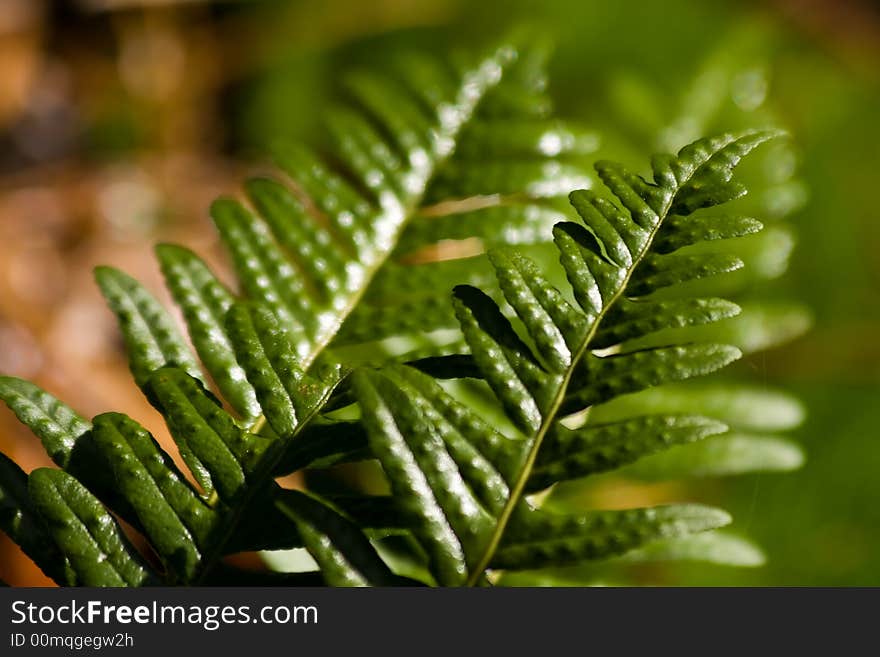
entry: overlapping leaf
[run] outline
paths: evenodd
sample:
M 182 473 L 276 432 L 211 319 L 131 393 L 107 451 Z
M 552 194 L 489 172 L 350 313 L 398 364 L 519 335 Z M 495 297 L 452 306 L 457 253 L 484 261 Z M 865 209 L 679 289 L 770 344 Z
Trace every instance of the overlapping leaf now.
M 29 475 L 28 486 L 30 499 L 44 521 L 48 531 L 69 563 L 77 582 L 87 586 L 140 586 L 158 582 L 156 577 L 125 536 L 118 524 L 94 496 L 74 478 L 61 470 L 42 468 L 34 471 Z

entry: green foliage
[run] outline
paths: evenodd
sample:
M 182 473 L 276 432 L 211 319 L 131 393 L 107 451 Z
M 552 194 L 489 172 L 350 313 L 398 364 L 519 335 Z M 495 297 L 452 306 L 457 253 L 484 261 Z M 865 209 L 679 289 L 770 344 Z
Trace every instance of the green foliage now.
M 295 148 L 281 152 L 278 163 L 296 186 L 261 177 L 245 184 L 247 203 L 229 198 L 216 201 L 210 212 L 236 272 L 238 293 L 227 289 L 197 255 L 180 246 L 160 245 L 156 250 L 169 289 L 182 311 L 198 360 L 154 296 L 124 273 L 101 266 L 95 276 L 123 332 L 133 378 L 164 419 L 193 481 L 134 419 L 112 412 L 88 422 L 31 383 L 0 378 L 0 397 L 41 439 L 60 470 L 40 469 L 28 476 L 5 457 L 0 462 L 1 527 L 57 582 L 95 586 L 322 581 L 330 585 L 480 585 L 501 580 L 499 571 L 528 571 L 634 554 L 657 559 L 708 553 L 718 561 L 749 562 L 741 545 L 683 540 L 731 521 L 724 511 L 694 504 L 623 510 L 558 513 L 529 496 L 561 482 L 627 466 L 648 473 L 730 473 L 797 461 L 785 444 L 728 433 L 714 448 L 675 459 L 676 451 L 728 430 L 725 422 L 700 414 L 700 404 L 598 420 L 586 416 L 644 389 L 713 372 L 738 358 L 741 350 L 721 343 L 681 341 L 675 332 L 737 315 L 737 304 L 687 293 L 690 281 L 736 270 L 744 263 L 732 253 L 690 250 L 705 242 L 739 237 L 761 230 L 757 220 L 702 212 L 746 193 L 731 173 L 742 157 L 777 133 L 749 131 L 696 141 L 676 154 L 654 156 L 650 181 L 606 160 L 595 165 L 601 193 L 579 160 L 596 148 L 595 136 L 549 118 L 539 54 L 506 46 L 480 59 L 401 58 L 393 76 L 357 75 L 349 83 L 355 106 L 330 112 L 334 154 L 324 160 Z M 392 495 L 284 490 L 275 477 L 301 471 L 332 476 L 334 464 L 368 460 L 379 464 Z M 307 549 L 319 571 L 290 577 L 244 573 L 222 562 L 230 553 L 286 548 Z M 142 534 L 160 563 L 150 566 L 129 542 L 113 514 Z M 513 244 L 555 249 L 561 268 L 528 256 Z M 460 240 L 457 257 L 437 262 L 430 250 Z M 581 222 L 570 221 L 560 197 L 576 186 L 569 198 Z M 674 331 L 663 345 L 638 343 L 663 331 Z M 461 335 L 443 337 L 431 332 L 458 326 Z

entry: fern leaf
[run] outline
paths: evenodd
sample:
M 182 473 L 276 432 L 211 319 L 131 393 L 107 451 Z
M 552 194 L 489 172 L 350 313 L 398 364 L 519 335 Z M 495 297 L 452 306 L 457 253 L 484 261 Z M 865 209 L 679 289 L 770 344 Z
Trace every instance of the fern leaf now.
M 265 178 L 247 183 L 248 194 L 259 216 L 254 216 L 236 201 L 225 200 L 216 204 L 211 212 L 235 263 L 237 274 L 247 295 L 267 304 L 293 330 L 292 336 L 301 367 L 306 369 L 332 339 L 394 247 L 433 182 L 434 176 L 450 156 L 481 100 L 496 86 L 516 55 L 503 49 L 460 73 L 461 78 L 447 89 L 440 105 L 426 106 L 412 101 L 411 90 L 392 80 L 370 74 L 353 79 L 352 90 L 365 111 L 364 117 L 348 112 L 334 114 L 340 161 L 368 193 L 364 194 L 302 150 L 284 150 L 277 160 L 305 194 L 300 198 L 281 184 Z
M 118 270 L 108 267 L 97 267 L 95 271 L 95 277 L 102 292 L 117 317 L 126 344 L 130 368 L 137 384 L 143 386 L 153 371 L 164 366 L 179 366 L 193 376 L 200 377 L 200 370 L 189 348 L 179 334 L 172 320 L 155 298 L 134 279 Z
M 541 48 L 524 48 L 503 72 L 504 80 L 493 89 L 465 124 L 453 154 L 440 169 L 425 194 L 425 206 L 405 226 L 392 256 L 392 262 L 381 269 L 357 310 L 348 318 L 334 344 L 369 342 L 392 336 L 404 336 L 419 340 L 424 332 L 457 325 L 446 292 L 452 283 L 490 284 L 491 280 L 479 280 L 485 267 L 473 259 L 462 260 L 493 245 L 541 243 L 548 238 L 553 225 L 566 217 L 560 200 L 571 188 L 594 185 L 580 161 L 598 148 L 598 139 L 593 133 L 548 118 L 549 100 L 546 96 L 543 63 L 546 54 Z M 431 248 L 450 240 L 467 240 L 467 248 L 450 252 L 451 261 L 432 262 Z M 415 68 L 427 68 L 443 79 L 434 66 L 418 64 Z M 411 75 L 413 65 L 400 65 Z M 420 254 L 428 253 L 428 263 Z
M 740 312 L 740 306 L 724 299 L 712 298 L 691 298 L 663 301 L 623 301 L 608 315 L 608 325 L 600 329 L 597 333 L 594 344 L 600 349 L 627 342 L 628 346 L 634 344 L 630 341 L 665 330 L 672 330 L 689 326 L 709 324 L 728 318 L 737 316 Z
M 176 302 L 182 309 L 192 341 L 206 369 L 224 397 L 239 414 L 248 419 L 254 419 L 261 413 L 254 393 L 235 357 L 235 353 L 224 327 L 226 313 L 235 300 L 232 294 L 220 283 L 202 260 L 186 248 L 169 244 L 161 244 L 155 248 L 166 283 Z
M 595 140 L 530 114 L 528 99 L 539 94 L 534 61 L 518 62 L 518 52 L 505 46 L 483 58 L 453 65 L 418 57 L 420 65 L 400 64 L 400 79 L 370 74 L 353 77 L 351 89 L 360 109 L 334 112 L 330 130 L 339 138 L 332 168 L 302 149 L 283 149 L 277 158 L 280 166 L 296 182 L 294 188 L 268 178 L 250 180 L 245 187 L 253 211 L 234 199 L 220 199 L 210 211 L 233 262 L 242 293 L 271 309 L 286 329 L 300 368 L 307 371 L 328 345 L 390 257 L 426 199 L 440 196 L 444 172 L 466 164 L 472 176 L 481 167 L 480 151 L 501 161 L 502 151 L 492 156 L 482 147 L 455 155 L 464 141 L 498 146 L 499 140 L 482 108 L 507 85 L 513 86 L 492 111 L 492 119 L 521 117 L 526 123 L 515 131 L 521 152 L 525 142 L 538 142 L 524 151 L 543 151 L 537 161 L 543 166 L 559 157 L 588 149 Z M 165 278 L 186 319 L 191 339 L 216 386 L 249 427 L 261 424 L 256 398 L 237 361 L 225 317 L 234 299 L 199 258 L 185 249 L 164 244 L 157 249 Z M 160 366 L 178 366 L 199 379 L 198 368 L 166 315 L 145 290 L 121 273 L 104 267 L 95 273 L 122 326 L 132 367 L 140 386 Z M 454 320 L 447 303 L 433 323 L 448 324 Z M 464 196 L 465 190 L 452 185 L 447 193 Z M 445 276 L 430 275 L 447 289 Z M 410 76 L 417 70 L 427 77 L 419 81 Z M 276 415 L 284 433 L 292 428 Z M 548 141 L 561 144 L 548 152 Z M 490 194 L 497 191 L 487 187 L 481 193 Z
M 348 136 L 338 144 L 342 172 L 325 167 L 312 155 L 293 149 L 280 153 L 279 164 L 297 182 L 296 190 L 268 179 L 251 180 L 245 187 L 255 213 L 233 199 L 220 199 L 210 211 L 223 241 L 229 251 L 244 295 L 259 300 L 261 307 L 238 305 L 200 260 L 186 250 L 165 246 L 158 248 L 164 273 L 176 301 L 182 306 L 192 341 L 222 393 L 254 433 L 239 427 L 193 378 L 199 375 L 164 314 L 144 290 L 116 271 L 99 270 L 98 276 L 122 324 L 137 379 L 166 418 L 183 457 L 206 493 L 216 490 L 221 502 L 237 507 L 228 523 L 243 517 L 240 507 L 280 467 L 359 458 L 363 453 L 363 436 L 332 446 L 328 438 L 294 441 L 333 391 L 343 373 L 322 353 L 393 250 L 406 224 L 412 219 L 484 98 L 497 87 L 516 58 L 514 51 L 503 49 L 452 76 L 452 86 L 441 85 L 444 97 L 435 105 L 412 101 L 411 91 L 387 79 L 367 76 L 353 82 L 353 90 L 365 112 L 359 119 L 346 112 L 337 115 Z M 280 441 L 259 436 L 263 420 L 254 417 L 258 409 Z M 346 182 L 351 175 L 361 178 L 355 186 Z M 229 538 L 231 532 L 226 524 L 220 535 Z M 188 376 L 167 366 L 179 366 Z
M 800 468 L 804 462 L 804 451 L 793 441 L 782 437 L 763 435 L 750 435 L 737 432 L 715 437 L 703 443 L 676 448 L 664 453 L 655 455 L 640 462 L 629 469 L 630 474 L 647 479 L 720 476 L 726 476 L 754 472 L 784 472 Z
M 389 586 L 400 582 L 380 557 L 358 526 L 315 499 L 297 491 L 285 491 L 277 503 L 282 510 L 297 526 L 307 549 L 316 561 L 327 584 L 333 586 Z
M 372 449 L 383 466 L 402 509 L 416 524 L 414 530 L 431 556 L 434 573 L 440 583 L 477 583 L 487 567 L 517 567 L 517 559 L 533 564 L 529 551 L 502 552 L 505 542 L 520 534 L 530 542 L 552 535 L 552 524 L 537 510 L 530 510 L 521 497 L 527 489 L 547 436 L 556 434 L 560 418 L 626 393 L 714 371 L 740 356 L 736 347 L 712 344 L 680 345 L 607 355 L 596 354 L 596 337 L 620 306 L 653 290 L 726 268 L 719 261 L 655 254 L 651 245 L 669 216 L 685 215 L 739 196 L 745 191 L 732 177 L 732 169 L 743 155 L 775 135 L 771 132 L 752 132 L 698 141 L 675 155 L 654 157 L 654 182 L 648 182 L 613 163 L 601 162 L 595 168 L 617 203 L 590 192 L 574 192 L 571 198 L 585 225 L 564 222 L 553 229 L 560 260 L 580 309 L 570 306 L 525 257 L 499 250 L 489 253 L 503 296 L 518 318 L 519 331 L 491 298 L 476 288 L 460 285 L 454 292 L 455 310 L 475 366 L 523 437 L 507 454 L 517 456 L 520 466 L 504 478 L 497 462 L 486 458 L 478 471 L 472 471 L 458 455 L 468 449 L 485 458 L 464 428 L 476 420 L 473 411 L 464 409 L 454 423 L 436 410 L 438 402 L 449 407 L 448 395 L 440 390 L 421 398 L 399 377 L 361 374 L 354 380 Z M 627 532 L 628 516 L 620 515 L 620 536 L 608 535 L 598 541 L 606 549 L 617 542 L 631 550 L 642 540 L 661 538 L 669 531 L 698 531 L 726 524 L 726 514 L 689 506 L 682 510 L 648 510 L 632 526 L 645 528 L 645 534 Z M 570 543 L 570 528 L 589 521 L 563 516 L 558 546 L 551 537 L 546 551 L 536 550 L 535 560 L 551 562 L 607 554 L 590 543 L 577 550 Z M 706 303 L 691 305 L 694 323 L 700 321 Z M 613 346 L 606 336 L 603 346 Z
M 161 449 L 150 434 L 136 422 L 121 414 L 108 413 L 95 418 L 95 441 L 112 465 L 114 477 L 120 492 L 133 507 L 150 543 L 168 568 L 184 581 L 193 580 L 201 564 L 201 553 L 217 520 L 215 511 L 208 506 L 189 485 L 168 456 Z
M 301 369 L 294 342 L 288 330 L 269 308 L 239 304 L 233 307 L 227 315 L 226 326 L 238 359 L 255 390 L 263 415 L 279 437 L 290 437 L 321 407 L 340 379 L 339 367 L 328 367 L 321 377 L 310 376 Z
M 247 203 L 226 197 L 215 202 L 210 212 L 237 274 L 236 292 L 227 289 L 197 255 L 166 244 L 156 249 L 167 285 L 183 312 L 192 344 L 230 411 L 206 387 L 197 360 L 165 310 L 139 283 L 113 268 L 97 268 L 95 276 L 121 327 L 135 380 L 164 417 L 182 456 L 202 490 L 192 486 L 144 428 L 123 414 L 100 414 L 91 425 L 48 394 L 21 381 L 0 377 L 0 397 L 35 431 L 62 470 L 36 470 L 24 495 L 24 472 L 0 459 L 0 522 L 39 562 L 54 558 L 56 580 L 89 585 L 141 585 L 158 581 L 98 499 L 143 534 L 164 566 L 163 580 L 172 583 L 254 583 L 253 578 L 219 561 L 233 551 L 305 547 L 321 567 L 321 579 L 334 585 L 385 585 L 413 583 L 393 573 L 399 565 L 386 546 L 399 538 L 418 559 L 419 578 L 445 585 L 484 583 L 489 569 L 527 569 L 611 557 L 664 539 L 668 542 L 728 523 L 726 513 L 696 505 L 556 515 L 532 507 L 525 495 L 564 480 L 628 464 L 707 471 L 700 455 L 713 451 L 712 467 L 738 468 L 737 435 L 701 440 L 724 429 L 722 422 L 674 410 L 575 425 L 567 415 L 586 410 L 611 413 L 619 396 L 710 372 L 740 356 L 735 346 L 649 341 L 736 315 L 738 306 L 720 299 L 683 297 L 703 278 L 733 271 L 744 264 L 734 253 L 676 253 L 681 247 L 753 233 L 761 228 L 754 219 L 691 214 L 745 193 L 731 173 L 740 158 L 773 134 L 753 132 L 701 140 L 672 155 L 654 157 L 650 182 L 610 162 L 595 166 L 608 194 L 583 189 L 569 197 L 583 223 L 569 222 L 559 197 L 573 187 L 594 187 L 578 160 L 598 146 L 594 134 L 549 120 L 539 55 L 504 47 L 479 60 L 411 58 L 394 65 L 395 75 L 359 74 L 348 81 L 354 107 L 329 113 L 334 149 L 326 161 L 303 149 L 286 149 L 277 159 L 292 185 L 265 177 L 246 182 Z M 390 481 L 392 495 L 313 496 L 279 489 L 275 475 L 376 457 Z M 481 379 L 479 391 L 490 390 L 511 422 L 498 429 L 424 373 Z M 396 357 L 425 371 L 399 365 L 347 374 L 339 351 L 402 335 Z M 562 266 L 557 276 L 506 246 L 547 241 L 552 233 Z M 422 251 L 449 239 L 470 241 L 450 262 L 425 262 Z M 464 338 L 416 335 L 458 325 Z M 358 351 L 357 362 L 385 359 L 384 349 Z M 316 583 L 315 573 L 270 579 Z M 450 301 L 446 294 L 452 278 L 460 283 Z M 767 457 L 781 464 L 782 445 Z M 571 293 L 553 285 L 566 277 Z M 360 419 L 346 407 L 359 401 Z M 467 258 L 488 248 L 488 258 Z
M 656 348 L 605 357 L 586 356 L 576 373 L 579 380 L 589 382 L 582 386 L 574 385 L 572 390 L 565 398 L 562 406 L 563 412 L 573 412 L 582 408 L 604 402 L 620 395 L 634 392 L 663 383 L 671 382 L 711 373 L 738 359 L 741 355 L 740 350 L 734 346 L 708 343 L 698 344 Z
M 162 412 L 184 459 L 199 482 L 208 493 L 215 490 L 224 501 L 232 503 L 243 492 L 247 478 L 256 468 L 259 458 L 268 445 L 268 440 L 242 430 L 216 400 L 208 396 L 199 382 L 184 372 L 175 368 L 163 368 L 153 373 L 148 382 L 148 388 Z
M 144 561 L 127 540 L 117 523 L 93 496 L 74 478 L 62 471 L 40 468 L 31 473 L 28 482 L 29 493 L 32 501 L 58 546 L 68 560 L 78 583 L 87 586 L 103 587 L 140 586 L 156 582 L 155 578 Z
M 634 548 L 659 539 L 682 536 L 717 528 L 729 524 L 730 516 L 721 510 L 694 504 L 617 511 L 605 511 L 578 515 L 554 514 L 538 510 L 522 511 L 511 519 L 510 526 L 492 559 L 491 566 L 498 569 L 517 570 L 569 565 L 580 561 L 602 559 L 622 554 Z
M 0 397 L 21 422 L 30 428 L 40 439 L 49 456 L 61 467 L 67 467 L 76 444 L 91 428 L 90 423 L 80 416 L 70 407 L 32 383 L 12 377 L 2 376 L 0 380 Z
M 107 464 L 95 444 L 91 424 L 63 402 L 32 383 L 12 377 L 0 377 L 0 397 L 23 423 L 39 438 L 45 450 L 56 464 L 77 479 L 124 518 L 136 524 L 136 518 L 126 500 L 119 495 Z
M 666 254 L 671 253 L 681 248 L 708 241 L 728 239 L 758 233 L 764 228 L 763 224 L 754 218 L 738 216 L 722 215 L 707 217 L 705 221 L 697 222 L 689 221 L 687 217 L 671 217 L 667 223 L 668 230 L 662 235 L 658 235 L 655 239 L 654 244 L 655 251 L 660 254 Z
M 442 398 L 434 383 L 423 375 L 400 368 L 398 381 L 393 381 L 381 374 L 364 371 L 357 372 L 354 381 L 370 440 L 371 449 L 388 476 L 402 513 L 431 556 L 437 581 L 442 585 L 454 585 L 463 583 L 474 564 L 467 559 L 485 543 L 509 494 L 509 486 L 504 476 L 515 471 L 517 463 L 516 446 L 450 400 Z
M 317 313 L 311 302 L 304 295 L 304 284 L 284 258 L 283 254 L 267 233 L 263 224 L 236 201 L 223 199 L 212 204 L 211 213 L 223 241 L 229 248 L 238 277 L 246 293 L 252 298 L 262 299 L 283 322 L 291 327 L 291 333 L 295 335 L 295 347 L 300 358 L 305 358 L 309 354 L 311 343 L 314 338 L 317 322 Z
M 56 546 L 36 508 L 31 500 L 28 490 L 28 475 L 16 464 L 4 454 L 0 452 L 0 527 L 42 571 L 60 585 L 76 585 L 76 578 L 66 558 Z
M 619 422 L 607 424 L 589 424 L 573 431 L 561 425 L 556 425 L 547 437 L 534 465 L 526 487 L 527 492 L 541 490 L 556 482 L 577 478 L 617 468 L 673 446 L 696 442 L 706 437 L 726 432 L 727 426 L 715 420 L 696 416 L 668 416 L 656 415 L 629 419 Z

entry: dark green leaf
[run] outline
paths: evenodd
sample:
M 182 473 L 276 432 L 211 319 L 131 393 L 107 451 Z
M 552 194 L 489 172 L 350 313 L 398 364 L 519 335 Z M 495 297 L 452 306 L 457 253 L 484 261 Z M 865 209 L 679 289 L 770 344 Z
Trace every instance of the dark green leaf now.
M 0 452 L 0 527 L 44 573 L 60 585 L 76 585 L 76 577 L 63 553 L 58 549 L 31 501 L 28 489 L 28 475 L 4 454 Z
M 694 442 L 711 435 L 722 433 L 727 430 L 726 425 L 714 420 L 697 416 L 645 416 L 615 423 L 599 425 L 589 424 L 579 429 L 571 430 L 557 424 L 544 442 L 538 455 L 527 485 L 529 491 L 539 490 L 556 482 L 614 469 L 649 455 L 677 445 Z
M 157 402 L 184 459 L 207 492 L 216 489 L 222 500 L 231 503 L 242 493 L 248 477 L 256 468 L 259 458 L 269 443 L 267 439 L 251 434 L 237 426 L 233 418 L 225 412 L 217 401 L 209 396 L 199 382 L 180 370 L 173 368 L 164 368 L 155 372 L 148 381 L 148 389 Z
M 151 544 L 170 569 L 184 581 L 193 580 L 201 564 L 200 548 L 204 547 L 216 522 L 216 515 L 193 490 L 177 470 L 169 456 L 163 452 L 150 434 L 141 426 L 126 416 L 114 413 L 108 413 L 95 418 L 94 439 L 112 465 L 114 477 L 120 492 L 131 504 Z
M 104 587 L 140 586 L 152 583 L 155 579 L 142 559 L 130 544 L 117 523 L 96 498 L 89 493 L 77 480 L 60 470 L 41 468 L 31 472 L 28 484 L 31 499 L 56 543 L 68 560 L 78 582 L 85 586 Z
M 230 292 L 219 282 L 200 258 L 187 249 L 176 245 L 160 244 L 156 250 L 167 285 L 184 314 L 192 341 L 207 370 L 221 392 L 235 410 L 245 417 L 252 418 L 260 415 L 254 391 L 246 380 L 243 371 L 236 361 L 234 352 L 224 327 L 225 316 L 234 299 Z
M 171 318 L 154 297 L 133 278 L 114 268 L 104 266 L 95 268 L 95 277 L 111 309 L 116 316 L 127 347 L 130 369 L 138 385 L 143 386 L 153 371 L 161 367 L 176 366 L 196 377 L 200 377 L 200 370 L 189 348 L 177 330 Z
M 90 430 L 91 424 L 58 399 L 29 382 L 12 377 L 2 376 L 0 380 L 0 398 L 15 414 L 17 418 L 39 437 L 46 451 L 55 463 L 63 468 L 67 467 L 76 443 Z
M 280 507 L 296 524 L 308 550 L 318 563 L 325 581 L 332 586 L 384 586 L 396 584 L 395 577 L 378 555 L 358 526 L 315 499 L 297 491 L 284 491 L 278 502 Z

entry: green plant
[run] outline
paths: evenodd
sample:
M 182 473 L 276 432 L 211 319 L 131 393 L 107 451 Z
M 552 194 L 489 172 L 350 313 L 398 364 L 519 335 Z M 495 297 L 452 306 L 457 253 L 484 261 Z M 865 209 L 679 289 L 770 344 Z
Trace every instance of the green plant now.
M 718 298 L 655 298 L 656 291 L 741 267 L 741 260 L 726 253 L 672 253 L 700 242 L 736 237 L 761 230 L 755 219 L 698 212 L 742 196 L 745 188 L 730 177 L 740 158 L 777 133 L 754 131 L 697 141 L 675 155 L 654 156 L 652 183 L 609 161 L 595 166 L 608 195 L 581 189 L 569 197 L 582 223 L 567 221 L 559 196 L 573 187 L 595 185 L 579 164 L 595 147 L 595 136 L 549 119 L 539 55 L 506 47 L 474 63 L 414 57 L 398 60 L 396 77 L 357 76 L 350 86 L 360 111 L 338 110 L 329 121 L 337 146 L 327 165 L 300 150 L 286 150 L 278 160 L 296 187 L 263 178 L 246 184 L 251 209 L 231 198 L 215 202 L 211 214 L 233 261 L 241 291 L 231 293 L 195 254 L 179 246 L 159 245 L 158 256 L 169 288 L 182 311 L 205 372 L 163 308 L 135 280 L 112 268 L 97 268 L 96 279 L 120 323 L 135 381 L 162 415 L 197 486 L 192 486 L 144 428 L 123 414 L 104 413 L 90 422 L 35 385 L 9 377 L 0 378 L 0 397 L 37 434 L 60 469 L 39 469 L 28 475 L 4 455 L 0 461 L 0 525 L 46 573 L 62 584 L 111 585 L 249 583 L 405 584 L 475 585 L 497 580 L 496 572 L 533 569 L 619 555 L 657 541 L 715 528 L 730 521 L 725 511 L 697 505 L 556 514 L 526 498 L 558 482 L 620 467 L 646 455 L 725 431 L 724 423 L 694 414 L 643 415 L 606 423 L 586 422 L 587 410 L 633 391 L 714 371 L 739 357 L 737 348 L 711 342 L 628 349 L 642 336 L 664 329 L 709 323 L 738 313 L 736 305 Z M 392 494 L 320 495 L 284 489 L 274 481 L 280 475 L 370 459 L 380 463 Z M 231 553 L 305 546 L 320 568 L 310 573 L 249 573 L 223 563 Z M 535 244 L 546 253 L 551 229 L 562 272 L 510 248 L 510 244 Z M 132 545 L 113 515 L 127 521 L 151 546 L 146 557 Z M 431 246 L 458 240 L 453 259 L 432 260 Z M 491 423 L 482 416 L 487 405 L 508 422 Z

